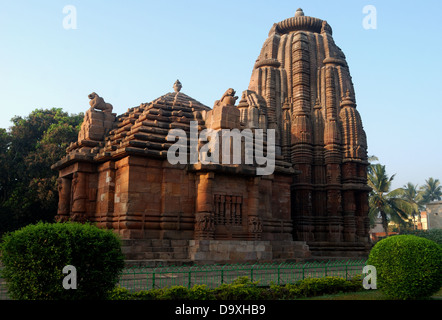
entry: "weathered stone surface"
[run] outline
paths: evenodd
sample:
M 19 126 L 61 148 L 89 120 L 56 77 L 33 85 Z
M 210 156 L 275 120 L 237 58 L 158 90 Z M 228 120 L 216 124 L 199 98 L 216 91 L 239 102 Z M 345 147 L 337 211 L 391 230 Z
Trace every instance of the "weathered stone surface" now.
M 312 246 L 321 246 L 322 240 L 368 245 L 368 229 L 366 225 L 368 209 L 366 205 L 368 194 L 366 183 L 367 151 L 367 143 L 360 116 L 356 108 L 354 88 L 345 56 L 333 41 L 331 28 L 326 22 L 316 18 L 304 16 L 302 10 L 298 10 L 296 16 L 276 24 L 272 29 L 257 60 L 248 89 L 265 98 L 269 117 L 276 117 L 276 128 L 280 133 L 281 154 L 286 161 L 290 161 L 301 174 L 295 176 L 295 180 L 292 186 L 292 202 L 294 206 L 292 216 L 295 227 L 294 234 L 295 239 L 304 240 Z M 269 59 L 277 60 L 280 64 L 272 63 Z M 361 225 L 356 227 L 357 220 Z M 273 88 L 281 88 L 278 92 Z
M 312 256 L 353 256 L 367 254 L 369 242 L 368 231 L 367 140 L 357 108 L 354 88 L 345 56 L 333 40 L 331 27 L 323 20 L 306 16 L 298 9 L 296 16 L 274 24 L 254 66 L 249 86 L 238 100 L 235 90 L 230 89 L 210 108 L 181 92 L 183 85 L 177 79 L 173 91 L 149 103 L 143 103 L 118 116 L 111 113 L 112 107 L 96 94 L 91 95 L 90 108 L 86 113 L 78 141 L 67 148 L 67 155 L 52 167 L 60 171 L 59 186 L 60 199 L 57 219 L 63 221 L 70 219 L 95 222 L 100 226 L 113 229 L 125 239 L 141 241 L 126 244 L 125 253 L 135 259 L 148 259 L 208 261 L 258 261 L 307 259 Z M 219 133 L 224 129 L 249 129 L 252 133 L 261 128 L 266 135 L 270 129 L 275 130 L 275 171 L 269 176 L 256 176 L 258 163 L 244 164 L 245 153 L 241 154 L 242 164 L 172 164 L 167 161 L 167 152 L 173 143 L 166 139 L 171 129 L 183 129 L 191 141 L 191 122 L 197 123 L 198 134 L 207 128 Z M 266 153 L 268 147 L 253 140 L 253 146 Z M 189 150 L 188 161 L 197 150 Z
M 116 115 L 106 111 L 105 112 L 97 111 L 92 107 L 85 113 L 85 117 L 80 130 L 78 138 L 79 142 L 86 140 L 99 141 L 103 141 L 106 135 L 113 129 L 116 117 Z

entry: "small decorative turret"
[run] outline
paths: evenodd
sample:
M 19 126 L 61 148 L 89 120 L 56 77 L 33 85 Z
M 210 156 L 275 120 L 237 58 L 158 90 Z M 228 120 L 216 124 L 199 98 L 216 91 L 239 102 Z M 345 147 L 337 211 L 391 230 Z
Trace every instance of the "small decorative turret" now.
M 182 85 L 180 81 L 178 80 L 174 83 L 173 88 L 176 93 L 180 92 L 180 91 L 182 87 Z
M 304 15 L 304 13 L 302 9 L 300 8 L 298 8 L 295 14 L 295 17 L 303 17 Z
M 356 104 L 353 98 L 352 98 L 349 90 L 347 90 L 345 95 L 343 97 L 342 95 L 340 106 L 341 104 L 341 107 L 349 106 L 352 107 L 356 107 Z

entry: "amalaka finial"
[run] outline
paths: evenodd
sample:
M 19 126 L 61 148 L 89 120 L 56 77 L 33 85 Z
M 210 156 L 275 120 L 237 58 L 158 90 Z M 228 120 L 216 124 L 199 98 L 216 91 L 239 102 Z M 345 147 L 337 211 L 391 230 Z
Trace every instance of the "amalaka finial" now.
M 181 90 L 182 86 L 181 82 L 178 80 L 174 83 L 173 87 L 174 91 L 178 93 Z
M 356 105 L 354 98 L 354 96 L 353 98 L 349 89 L 347 89 L 345 95 L 344 94 L 341 98 L 341 104 L 339 104 L 343 107 L 346 106 L 350 106 L 355 107 Z
M 298 8 L 295 14 L 295 17 L 303 17 L 304 15 L 304 13 L 302 9 L 300 8 Z

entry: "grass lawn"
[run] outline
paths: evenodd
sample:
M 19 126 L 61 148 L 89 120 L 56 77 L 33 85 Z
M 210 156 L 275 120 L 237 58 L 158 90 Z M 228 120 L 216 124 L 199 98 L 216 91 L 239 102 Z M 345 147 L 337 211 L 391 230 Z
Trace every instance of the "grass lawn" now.
M 364 291 L 347 293 L 343 293 L 332 295 L 327 295 L 309 298 L 303 299 L 304 300 L 389 300 L 380 290 L 368 290 Z M 442 289 L 430 298 L 432 300 L 442 300 Z

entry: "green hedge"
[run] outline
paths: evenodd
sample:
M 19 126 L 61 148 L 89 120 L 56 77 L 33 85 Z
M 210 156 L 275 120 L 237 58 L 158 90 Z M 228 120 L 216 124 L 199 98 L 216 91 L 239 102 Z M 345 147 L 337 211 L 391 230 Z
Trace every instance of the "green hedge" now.
M 175 286 L 168 288 L 147 290 L 130 293 L 127 289 L 119 287 L 115 288 L 110 294 L 109 299 L 114 300 L 285 300 L 324 295 L 325 294 L 334 294 L 342 292 L 353 292 L 363 290 L 361 277 L 350 280 L 335 277 L 317 278 L 308 278 L 300 281 L 294 284 L 288 284 L 284 286 L 276 285 L 272 285 L 269 287 L 260 287 L 258 282 L 252 282 L 246 277 L 240 277 L 230 284 L 223 284 L 216 288 L 211 289 L 205 285 L 196 285 L 191 288 L 187 288 L 183 286 Z
M 119 238 L 112 231 L 100 229 L 92 225 L 69 222 L 70 223 L 40 223 L 33 225 L 29 225 L 17 231 L 4 235 L 0 247 L 1 259 L 4 266 L 2 277 L 6 280 L 9 294 L 13 299 L 50 300 L 106 299 L 110 290 L 114 288 L 119 279 L 124 266 L 124 257 L 121 251 L 121 244 Z M 63 273 L 63 268 L 68 265 L 75 266 L 77 275 L 77 289 L 64 289 L 63 280 L 70 273 Z
M 429 230 L 423 230 L 409 231 L 405 231 L 400 234 L 407 235 L 413 235 L 431 240 L 437 243 L 442 246 L 442 229 L 431 229 Z
M 367 264 L 375 266 L 377 273 L 377 285 L 389 298 L 405 300 L 412 299 L 424 299 L 439 291 L 442 285 L 442 247 L 430 240 L 424 238 L 411 235 L 398 235 L 389 237 L 377 243 L 371 250 Z

